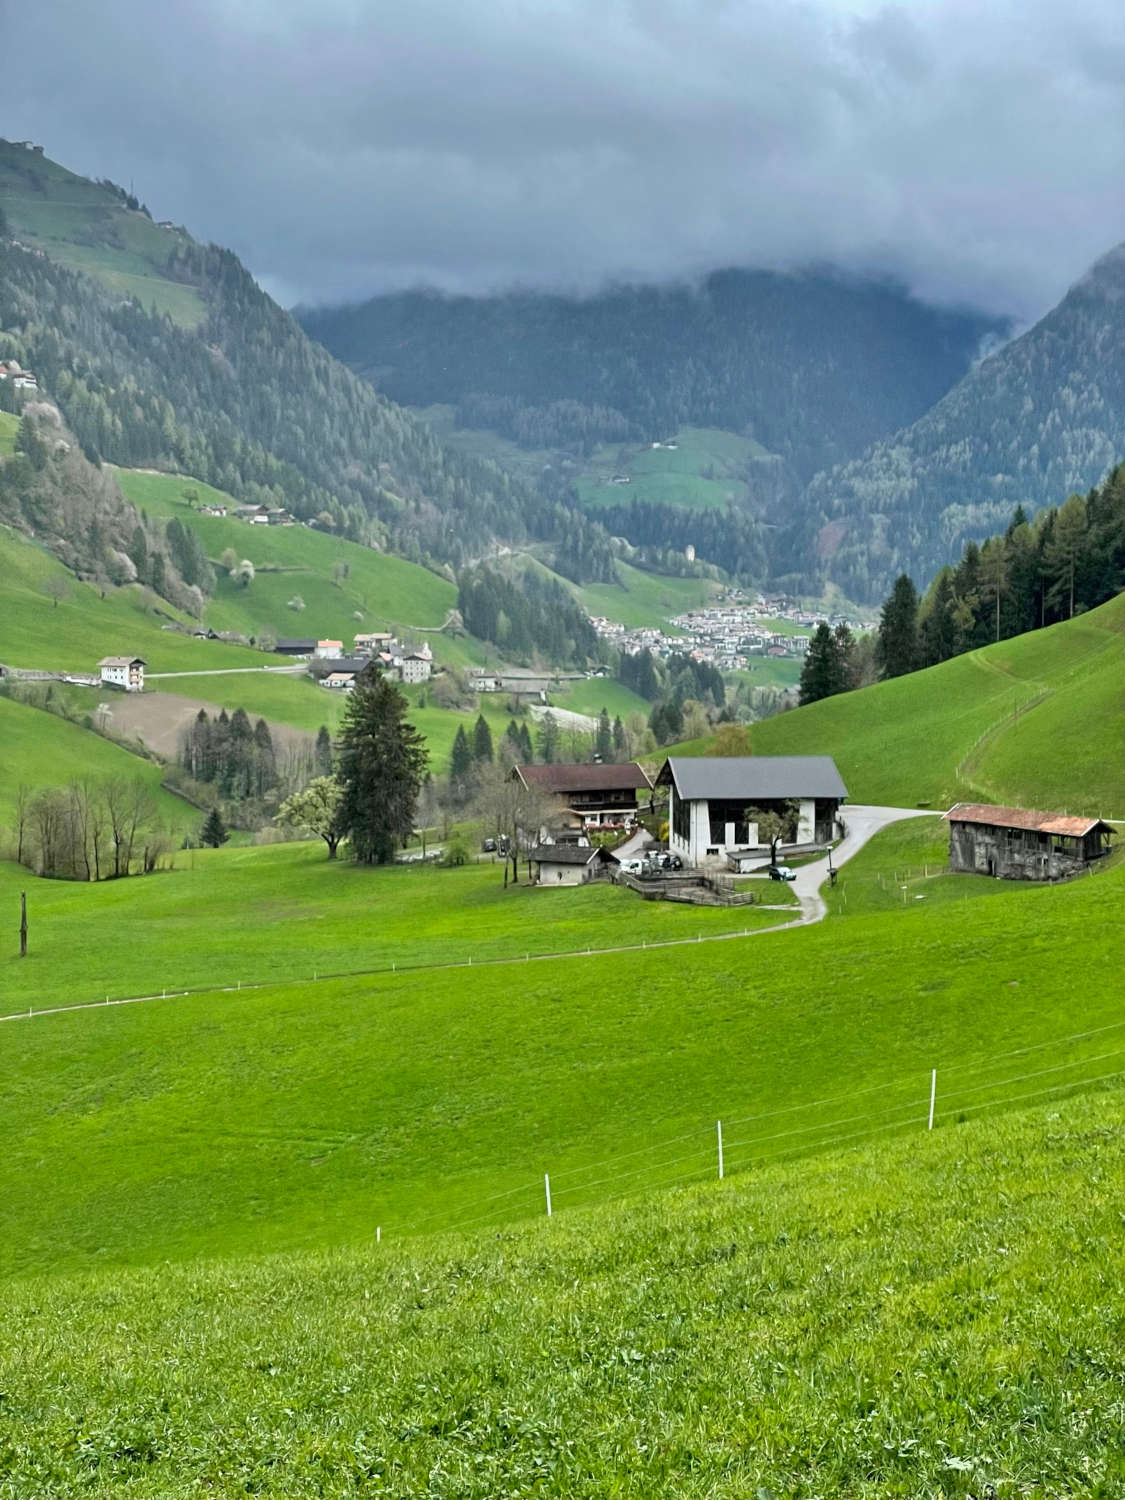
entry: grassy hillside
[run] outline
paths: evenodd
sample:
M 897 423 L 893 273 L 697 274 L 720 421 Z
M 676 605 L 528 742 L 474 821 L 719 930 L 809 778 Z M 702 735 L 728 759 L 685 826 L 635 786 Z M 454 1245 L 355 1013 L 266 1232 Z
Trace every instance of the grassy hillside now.
M 718 586 L 709 579 L 666 577 L 645 572 L 624 563 L 618 563 L 619 584 L 595 584 L 575 589 L 576 596 L 591 615 L 601 615 L 631 628 L 650 626 L 664 629 L 669 635 L 677 632 L 666 623 L 673 616 L 705 604 L 715 595 Z
M 0 411 L 0 457 L 11 455 L 14 451 L 15 439 L 19 424 L 19 418 L 10 413 Z
M 687 427 L 674 434 L 675 448 L 640 445 L 598 445 L 577 485 L 582 504 L 591 509 L 636 501 L 668 504 L 691 509 L 719 509 L 746 504 L 750 493 L 747 477 L 752 461 L 769 457 L 766 450 L 752 440 L 722 430 Z M 616 476 L 629 478 L 628 486 L 611 483 Z
M 1071 621 L 1001 643 L 920 672 L 788 713 L 754 726 L 755 749 L 760 754 L 827 753 L 835 757 L 854 801 L 944 807 L 961 798 L 1125 816 L 1125 693 L 1125 599 L 1125 595 Z
M 3 758 L 0 773 L 0 830 L 10 826 L 15 799 L 21 785 L 33 792 L 49 787 L 61 787 L 73 780 L 141 779 L 156 799 L 160 817 L 176 830 L 198 827 L 202 815 L 186 802 L 160 789 L 161 767 L 136 756 L 92 732 L 45 711 L 0 697 L 0 744 Z M 17 883 L 14 873 L 7 884 L 12 887 Z
M 439 626 L 456 602 L 456 586 L 424 568 L 303 526 L 252 527 L 236 519 L 200 516 L 184 500 L 184 490 L 195 490 L 203 503 L 237 504 L 229 496 L 189 478 L 118 469 L 118 482 L 128 498 L 151 514 L 175 516 L 198 533 L 209 556 L 216 562 L 228 547 L 254 563 L 258 573 L 247 589 L 222 576 L 206 617 L 212 628 L 256 635 L 268 630 L 278 635 L 342 638 L 348 646 L 355 631 Z M 307 607 L 299 613 L 287 608 L 288 601 L 299 594 Z M 348 570 L 337 582 L 333 574 L 337 566 Z
M 1125 1170 L 1125 1097 L 1120 1088 L 763 1172 L 500 1235 L 411 1247 L 365 1240 L 346 1252 L 28 1280 L 5 1291 L 5 1465 L 13 1495 L 166 1497 L 235 1492 L 287 1497 L 433 1494 L 487 1500 L 499 1495 L 663 1497 L 848 1496 L 852 1498 L 1117 1495 L 1125 1485 L 1120 1288 L 1125 1274 L 1118 1185 Z
M 307 1247 L 368 1237 L 376 1222 L 397 1235 L 478 1218 L 504 1223 L 540 1211 L 543 1171 L 551 1171 L 559 1211 L 713 1169 L 714 1119 L 726 1122 L 728 1171 L 886 1129 L 918 1132 L 936 1065 L 941 1122 L 1120 1068 L 1123 866 L 1063 888 L 1022 888 L 961 876 L 964 899 L 831 919 L 816 927 L 665 949 L 526 963 L 525 951 L 663 933 L 702 934 L 740 915 L 654 909 L 612 890 L 503 893 L 496 868 L 460 872 L 335 870 L 310 852 L 223 851 L 184 873 L 96 889 L 35 886 L 32 960 L 5 959 L 1 985 L 12 1009 L 100 989 L 145 989 L 187 979 L 222 985 L 249 973 L 279 981 L 262 990 L 210 994 L 5 1022 L 0 1258 L 11 1269 Z M 507 953 L 515 963 L 302 983 L 283 982 L 318 966 L 456 957 Z M 127 899 L 134 938 L 124 950 L 96 943 Z
M 102 655 L 124 653 L 143 655 L 151 671 L 216 670 L 262 666 L 262 653 L 225 643 L 200 641 L 162 627 L 165 622 L 181 617 L 164 601 L 137 586 L 102 591 L 79 581 L 51 555 L 15 531 L 0 526 L 0 662 L 19 667 L 46 670 L 92 672 Z M 57 584 L 62 591 L 56 601 L 51 592 Z
M 90 275 L 112 293 L 137 298 L 145 308 L 153 307 L 187 329 L 196 327 L 206 314 L 203 300 L 192 286 L 172 280 L 166 267 L 170 250 L 188 238 L 180 231 L 160 228 L 142 212 L 130 210 L 113 191 L 71 172 L 42 155 L 4 143 L 0 143 L 0 194 L 12 235 L 70 269 Z

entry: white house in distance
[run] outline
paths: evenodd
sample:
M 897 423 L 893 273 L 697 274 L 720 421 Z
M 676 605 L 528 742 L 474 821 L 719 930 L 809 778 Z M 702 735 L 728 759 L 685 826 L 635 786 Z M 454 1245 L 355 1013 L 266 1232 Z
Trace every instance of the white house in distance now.
M 128 692 L 143 692 L 145 662 L 141 657 L 107 656 L 98 662 L 101 683 L 120 688 Z
M 314 656 L 318 658 L 340 658 L 343 653 L 343 643 L 339 640 L 322 639 L 315 642 Z
M 415 651 L 405 653 L 401 658 L 399 669 L 401 680 L 404 684 L 422 683 L 428 681 L 432 673 L 433 663 L 432 652 L 428 644 L 424 644 Z
M 757 824 L 747 816 L 748 808 L 779 812 L 788 801 L 798 804 L 796 827 L 785 843 L 798 846 L 828 843 L 836 833 L 840 804 L 848 797 L 846 788 L 831 756 L 792 757 L 668 758 L 657 777 L 656 785 L 670 787 L 669 848 L 691 866 L 728 862 L 728 856 L 737 851 L 762 847 Z

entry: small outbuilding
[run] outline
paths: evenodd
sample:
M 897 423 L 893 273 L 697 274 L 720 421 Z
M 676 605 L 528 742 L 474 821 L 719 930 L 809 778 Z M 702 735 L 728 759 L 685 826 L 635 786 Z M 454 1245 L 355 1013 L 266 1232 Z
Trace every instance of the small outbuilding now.
M 552 886 L 564 885 L 576 886 L 607 877 L 619 864 L 616 856 L 603 847 L 569 843 L 537 844 L 531 852 L 530 859 L 537 866 L 537 883 Z
M 950 870 L 981 874 L 998 878 L 1043 881 L 1060 880 L 1086 871 L 1094 861 L 1108 853 L 1113 830 L 1102 819 L 981 804 L 958 804 L 944 815 L 950 827 Z

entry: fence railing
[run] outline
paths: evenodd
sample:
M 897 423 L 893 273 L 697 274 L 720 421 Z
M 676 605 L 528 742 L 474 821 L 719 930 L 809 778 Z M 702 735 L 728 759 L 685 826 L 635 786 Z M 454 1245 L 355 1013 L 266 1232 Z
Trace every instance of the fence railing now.
M 563 1155 L 544 1163 L 543 1173 L 476 1200 L 454 1192 L 461 1202 L 411 1220 L 383 1222 L 379 1231 L 405 1235 L 499 1227 L 539 1216 L 609 1204 L 624 1198 L 743 1175 L 761 1167 L 855 1147 L 881 1137 L 946 1128 L 999 1108 L 1012 1108 L 1106 1085 L 1125 1077 L 1125 1018 L 1090 1030 L 968 1060 L 954 1061 L 818 1099 L 789 1103 L 748 1114 L 718 1115 L 695 1128 L 587 1162 L 569 1165 Z

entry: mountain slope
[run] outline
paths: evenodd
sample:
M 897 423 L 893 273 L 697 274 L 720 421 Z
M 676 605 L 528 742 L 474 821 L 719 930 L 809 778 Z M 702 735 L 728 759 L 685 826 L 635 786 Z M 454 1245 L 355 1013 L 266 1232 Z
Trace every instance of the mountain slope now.
M 457 563 L 498 537 L 567 536 L 585 524 L 562 506 L 544 503 L 531 486 L 485 461 L 445 449 L 425 426 L 378 394 L 305 336 L 294 320 L 265 295 L 230 251 L 197 245 L 185 231 L 155 225 L 116 188 L 87 182 L 37 154 L 0 142 L 0 179 L 9 238 L 0 238 L 0 354 L 33 368 L 87 452 L 133 468 L 148 466 L 189 473 L 245 499 L 285 506 L 304 519 L 320 515 L 340 533 L 385 546 L 413 559 Z
M 802 479 L 925 411 L 965 371 L 984 335 L 998 331 L 996 319 L 924 307 L 895 286 L 822 274 L 727 270 L 711 274 L 697 285 L 615 287 L 588 298 L 527 292 L 472 299 L 417 292 L 376 297 L 360 306 L 297 312 L 309 332 L 394 399 L 415 406 L 455 402 L 463 427 L 492 427 L 531 446 L 665 438 L 685 424 L 727 429 L 757 439 Z
M 1125 248 L 1123 244 L 1100 259 L 1049 314 L 1023 335 L 980 364 L 918 421 L 873 445 L 863 457 L 815 477 L 805 494 L 810 529 L 819 525 L 820 553 L 826 573 L 854 598 L 884 594 L 895 574 L 904 569 L 925 577 L 958 554 L 964 542 L 1003 529 L 1017 503 L 1034 509 L 1095 485 L 1125 451 Z

